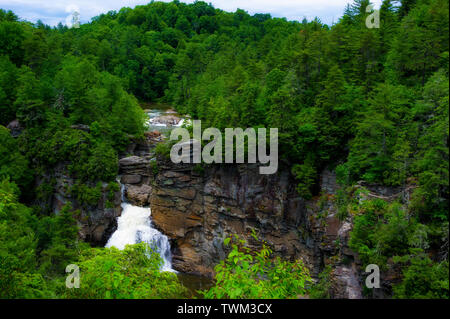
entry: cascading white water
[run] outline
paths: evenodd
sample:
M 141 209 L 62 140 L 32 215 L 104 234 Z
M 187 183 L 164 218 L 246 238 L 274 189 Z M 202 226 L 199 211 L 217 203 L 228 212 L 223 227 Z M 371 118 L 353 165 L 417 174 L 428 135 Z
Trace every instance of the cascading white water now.
M 160 255 L 164 262 L 161 270 L 174 272 L 176 271 L 172 269 L 170 245 L 168 238 L 156 229 L 152 227 L 150 216 L 151 216 L 151 209 L 149 208 L 134 206 L 126 202 L 124 198 L 124 186 L 121 184 L 122 200 L 122 213 L 118 220 L 118 226 L 116 231 L 112 234 L 105 247 L 111 247 L 113 246 L 121 250 L 124 249 L 127 244 L 134 244 L 142 242 L 145 242 L 153 246 Z

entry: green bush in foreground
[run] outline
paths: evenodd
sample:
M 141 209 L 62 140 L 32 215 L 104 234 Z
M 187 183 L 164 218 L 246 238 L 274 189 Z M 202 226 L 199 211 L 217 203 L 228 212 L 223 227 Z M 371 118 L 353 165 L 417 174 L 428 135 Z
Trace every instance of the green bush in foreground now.
M 47 297 L 50 293 L 47 289 L 46 284 L 42 275 L 36 272 L 37 259 L 36 258 L 36 250 L 37 240 L 34 232 L 32 226 L 34 220 L 30 208 L 18 203 L 18 186 L 7 180 L 0 180 L 0 299 L 7 298 L 40 298 Z
M 403 272 L 403 278 L 402 282 L 394 287 L 394 298 L 403 299 L 449 299 L 449 264 L 447 260 L 437 263 L 434 262 L 424 254 L 420 254 L 416 256 L 407 256 L 396 258 L 396 262 L 406 262 L 410 264 Z
M 235 299 L 280 299 L 295 298 L 306 294 L 308 284 L 311 280 L 308 270 L 300 259 L 293 262 L 283 261 L 279 257 L 271 258 L 272 252 L 270 248 L 263 244 L 261 250 L 255 251 L 246 246 L 246 242 L 236 236 L 225 239 L 224 244 L 227 245 L 231 244 L 232 249 L 227 258 L 219 263 L 215 268 L 215 286 L 206 291 L 201 292 L 206 299 L 224 299 L 228 298 Z
M 158 253 L 154 252 L 151 247 L 144 243 L 133 245 L 127 245 L 125 249 L 121 251 L 115 248 L 92 248 L 83 252 L 79 262 L 77 264 L 80 268 L 80 288 L 66 289 L 62 292 L 64 298 L 96 299 L 148 299 L 181 298 L 185 296 L 186 290 L 179 282 L 177 276 L 173 273 L 160 271 L 162 260 Z

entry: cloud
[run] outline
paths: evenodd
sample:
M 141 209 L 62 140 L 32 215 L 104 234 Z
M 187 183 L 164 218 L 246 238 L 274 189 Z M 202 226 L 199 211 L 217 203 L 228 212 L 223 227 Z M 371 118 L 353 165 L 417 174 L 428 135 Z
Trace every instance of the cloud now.
M 51 25 L 56 25 L 60 22 L 64 23 L 69 15 L 68 8 L 75 6 L 79 8 L 81 22 L 88 22 L 93 17 L 111 10 L 119 10 L 123 7 L 132 7 L 149 3 L 149 0 L 58 0 L 54 1 L 36 0 L 0 0 L 0 8 L 14 11 L 20 18 L 34 22 L 40 19 L 45 23 Z M 269 13 L 275 17 L 285 17 L 289 20 L 302 20 L 305 16 L 309 21 L 316 17 L 320 18 L 322 22 L 330 24 L 342 16 L 346 4 L 354 1 L 350 0 L 206 0 L 205 2 L 211 3 L 217 8 L 233 12 L 238 8 L 248 11 L 249 14 L 262 13 Z M 372 0 L 375 5 L 379 6 L 382 0 Z M 187 0 L 182 2 L 190 3 L 195 2 L 192 0 Z M 171 2 L 168 0 L 162 0 L 165 2 Z

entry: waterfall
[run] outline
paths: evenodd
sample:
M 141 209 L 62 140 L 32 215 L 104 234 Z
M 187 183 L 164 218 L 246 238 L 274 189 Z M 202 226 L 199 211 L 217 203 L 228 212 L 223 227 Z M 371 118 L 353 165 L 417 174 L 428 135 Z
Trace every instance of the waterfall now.
M 172 268 L 171 259 L 172 259 L 169 240 L 166 236 L 152 226 L 151 219 L 151 209 L 149 208 L 135 206 L 126 202 L 124 195 L 124 185 L 121 185 L 122 201 L 122 213 L 120 217 L 118 217 L 118 226 L 116 231 L 112 234 L 105 247 L 111 247 L 113 246 L 121 250 L 124 249 L 127 244 L 134 244 L 142 242 L 145 242 L 151 245 L 160 255 L 164 262 L 161 270 L 175 272 Z

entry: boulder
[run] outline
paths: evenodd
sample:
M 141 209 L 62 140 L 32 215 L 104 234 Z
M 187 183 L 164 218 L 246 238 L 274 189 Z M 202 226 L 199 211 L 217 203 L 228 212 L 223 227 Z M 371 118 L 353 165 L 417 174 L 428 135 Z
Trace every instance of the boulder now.
M 13 137 L 18 137 L 21 133 L 23 129 L 20 124 L 18 120 L 17 119 L 11 122 L 7 125 L 7 129 L 9 129 Z
M 147 160 L 141 157 L 135 156 L 129 156 L 131 157 L 126 157 L 119 160 L 119 165 L 121 168 L 124 167 L 133 167 L 140 166 L 144 165 L 145 166 L 147 162 Z
M 137 175 L 148 176 L 152 175 L 151 172 L 148 159 L 144 157 L 134 156 L 129 156 L 131 157 L 126 157 L 119 160 L 119 170 L 122 175 Z
M 144 184 L 144 185 L 139 186 L 133 185 L 127 185 L 125 194 L 127 198 L 133 205 L 142 206 L 147 206 L 151 203 L 149 202 L 151 191 L 152 193 L 152 187 Z
M 121 183 L 124 184 L 139 184 L 142 180 L 142 176 L 140 175 L 122 175 L 121 178 Z
M 163 116 L 159 116 L 154 118 L 150 120 L 151 124 L 163 124 L 169 126 L 178 125 L 181 120 L 181 118 L 174 115 L 165 115 Z
M 145 132 L 144 135 L 148 138 L 157 138 L 161 136 L 161 133 L 157 131 L 148 131 L 150 132 Z

